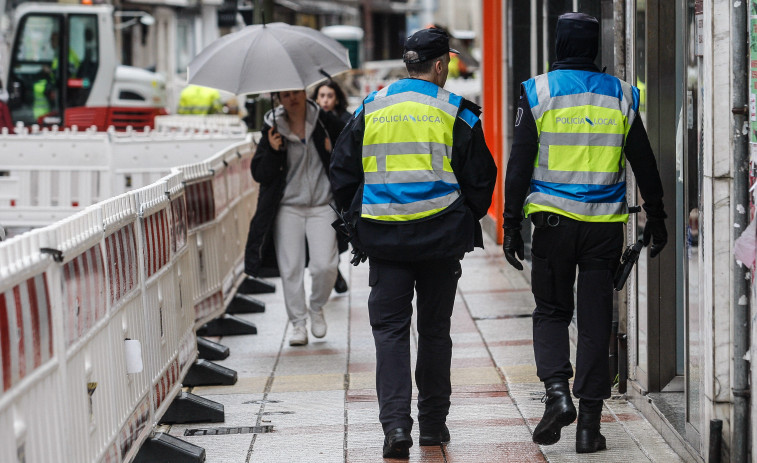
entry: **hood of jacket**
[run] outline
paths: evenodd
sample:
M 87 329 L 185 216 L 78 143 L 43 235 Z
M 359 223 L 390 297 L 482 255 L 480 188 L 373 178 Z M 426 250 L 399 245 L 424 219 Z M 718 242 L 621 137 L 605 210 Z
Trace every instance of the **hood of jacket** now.
M 556 56 L 557 60 L 550 68 L 554 70 L 563 69 L 573 69 L 600 72 L 594 62 L 599 52 L 599 23 L 597 19 L 587 14 L 574 12 L 561 15 L 558 19 L 556 30 Z

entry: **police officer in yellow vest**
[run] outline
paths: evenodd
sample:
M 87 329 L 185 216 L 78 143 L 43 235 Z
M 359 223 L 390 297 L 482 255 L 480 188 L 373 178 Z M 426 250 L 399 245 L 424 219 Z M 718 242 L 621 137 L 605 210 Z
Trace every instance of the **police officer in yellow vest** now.
M 418 354 L 415 375 L 418 391 L 418 417 L 421 445 L 438 445 L 451 440 L 446 420 L 450 404 L 450 370 L 451 354 L 450 321 L 463 254 L 484 245 L 479 221 L 488 211 L 496 179 L 496 166 L 486 145 L 479 118 L 480 110 L 475 104 L 443 89 L 447 76 L 450 50 L 447 33 L 433 28 L 420 30 L 406 40 L 404 58 L 409 76 L 367 97 L 339 138 L 332 156 L 330 176 L 337 207 L 347 212 L 347 219 L 357 227 L 351 243 L 359 255 L 368 255 L 370 293 L 368 308 L 376 349 L 377 362 L 376 379 L 381 422 L 384 434 L 383 457 L 406 457 L 412 444 L 410 331 L 413 295 L 417 295 Z
M 193 114 L 197 115 L 206 114 L 215 114 L 223 112 L 223 104 L 218 90 L 212 88 L 194 85 L 189 85 L 181 91 L 179 105 L 177 110 L 178 114 Z
M 532 244 L 532 291 L 537 305 L 533 313 L 533 344 L 538 376 L 546 388 L 545 412 L 533 435 L 533 442 L 544 445 L 554 444 L 560 439 L 561 429 L 577 418 L 567 383 L 574 373 L 569 358 L 569 329 L 574 309 L 574 282 L 578 266 L 577 309 L 578 339 L 573 393 L 579 400 L 576 452 L 589 453 L 607 448 L 600 430 L 602 400 L 610 397 L 608 356 L 613 304 L 613 275 L 622 251 L 624 224 L 628 218 L 626 191 L 625 158 L 630 162 L 644 202 L 646 221 L 643 235 L 645 244 L 652 243 L 650 257 L 655 257 L 667 243 L 662 185 L 654 156 L 639 111 L 639 89 L 600 71 L 594 63 L 598 52 L 599 22 L 593 17 L 579 13 L 569 13 L 558 17 L 556 51 L 557 59 L 549 73 L 524 81 L 515 124 L 514 139 L 506 172 L 504 224 L 505 230 L 504 250 L 507 261 L 521 271 L 524 248 L 520 226 L 524 215 L 531 219 L 535 227 Z

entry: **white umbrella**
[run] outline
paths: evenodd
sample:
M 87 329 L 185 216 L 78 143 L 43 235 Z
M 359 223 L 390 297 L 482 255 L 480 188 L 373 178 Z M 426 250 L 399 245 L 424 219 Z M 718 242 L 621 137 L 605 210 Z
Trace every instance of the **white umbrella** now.
M 188 66 L 188 83 L 221 89 L 237 94 L 273 92 L 291 90 L 301 90 L 319 81 L 350 69 L 350 62 L 347 49 L 335 40 L 311 28 L 280 23 L 252 25 L 216 40 L 198 54 Z

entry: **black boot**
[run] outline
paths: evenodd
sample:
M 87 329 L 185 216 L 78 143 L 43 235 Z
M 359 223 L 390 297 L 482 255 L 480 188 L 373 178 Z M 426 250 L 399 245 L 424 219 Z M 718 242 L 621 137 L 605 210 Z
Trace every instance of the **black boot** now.
M 396 428 L 386 433 L 383 448 L 383 458 L 409 458 L 409 449 L 413 444 L 412 438 L 408 429 L 402 428 Z
M 592 453 L 606 449 L 606 439 L 600 432 L 600 428 L 601 414 L 603 402 L 600 400 L 591 401 L 580 398 L 579 405 L 579 411 L 576 438 L 576 453 Z
M 533 434 L 533 442 L 542 445 L 551 445 L 557 443 L 561 436 L 561 428 L 570 425 L 576 418 L 576 410 L 571 398 L 567 380 L 545 384 L 546 391 L 545 400 L 546 405 L 544 414 L 541 420 L 536 427 Z
M 339 270 L 338 269 L 337 279 L 335 283 L 334 288 L 337 293 L 344 293 L 349 290 L 348 289 L 348 285 L 346 281 Z

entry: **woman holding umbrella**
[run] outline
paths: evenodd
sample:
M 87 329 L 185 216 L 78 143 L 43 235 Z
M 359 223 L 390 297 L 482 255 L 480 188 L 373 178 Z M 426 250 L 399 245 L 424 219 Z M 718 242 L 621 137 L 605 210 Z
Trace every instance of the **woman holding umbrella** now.
M 272 242 L 282 284 L 287 312 L 293 327 L 289 342 L 292 346 L 305 345 L 309 341 L 306 326 L 309 317 L 313 336 L 320 338 L 326 335 L 327 327 L 322 308 L 328 299 L 337 277 L 338 265 L 337 236 L 330 223 L 337 219 L 329 204 L 332 200 L 328 171 L 331 150 L 344 124 L 331 114 L 321 110 L 315 103 L 307 98 L 304 90 L 277 92 L 281 105 L 265 115 L 261 139 L 251 165 L 252 176 L 260 185 L 258 207 L 251 223 L 249 247 L 255 250 L 246 265 L 259 268 L 266 252 L 266 244 Z M 304 270 L 307 263 L 312 279 L 311 295 L 308 308 L 304 283 Z

